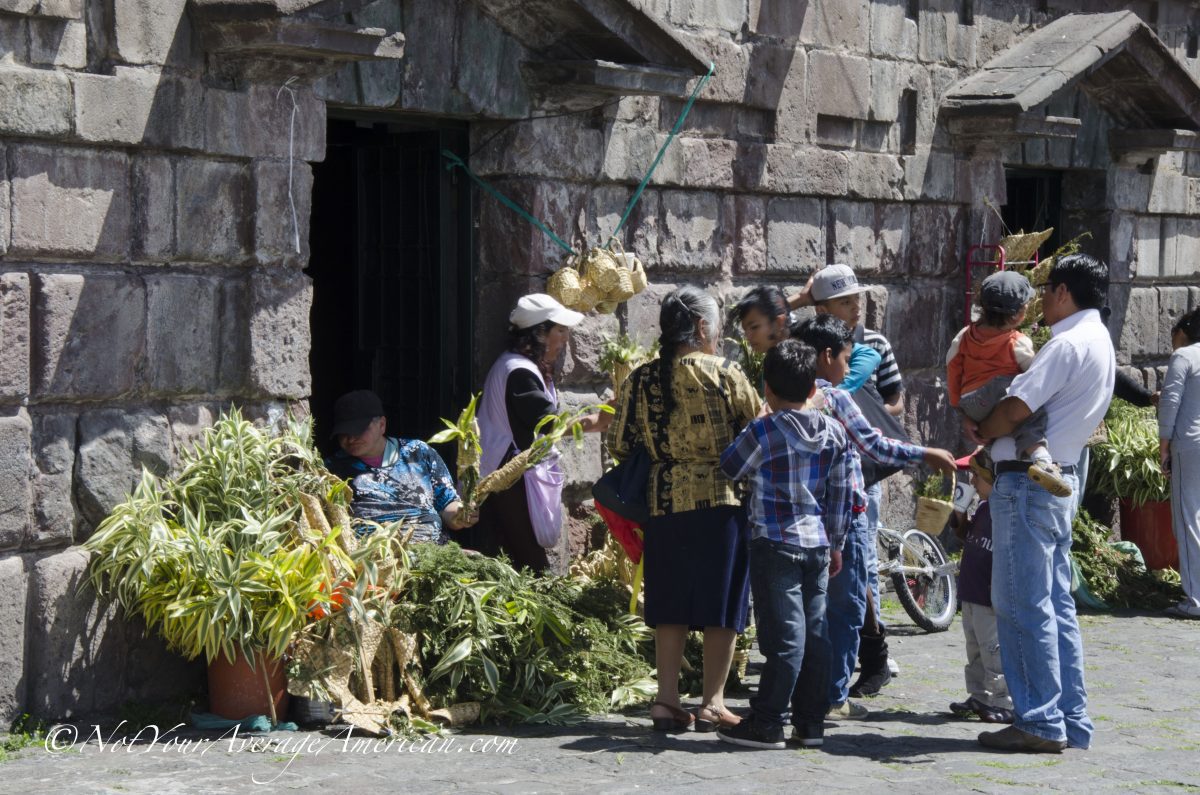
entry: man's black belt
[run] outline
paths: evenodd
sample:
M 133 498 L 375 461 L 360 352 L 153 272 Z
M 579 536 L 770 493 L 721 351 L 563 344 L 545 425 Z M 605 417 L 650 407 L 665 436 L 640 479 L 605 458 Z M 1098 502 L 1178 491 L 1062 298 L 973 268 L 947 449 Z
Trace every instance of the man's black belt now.
M 1031 461 L 1017 461 L 1010 460 L 995 462 L 995 475 L 1014 472 L 1026 473 L 1031 465 Z M 1077 465 L 1071 464 L 1069 465 L 1060 465 L 1060 470 L 1062 474 L 1071 475 L 1075 474 Z

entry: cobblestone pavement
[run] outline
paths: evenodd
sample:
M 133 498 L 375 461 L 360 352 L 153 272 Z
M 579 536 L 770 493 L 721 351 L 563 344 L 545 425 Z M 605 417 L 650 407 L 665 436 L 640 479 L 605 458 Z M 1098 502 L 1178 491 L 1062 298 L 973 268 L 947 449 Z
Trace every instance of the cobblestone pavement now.
M 415 746 L 313 732 L 277 733 L 258 739 L 186 733 L 172 741 L 123 745 L 71 742 L 71 730 L 60 729 L 50 735 L 66 750 L 52 754 L 39 745 L 21 750 L 0 766 L 0 792 L 240 793 L 259 784 L 278 790 L 367 793 L 409 791 L 483 793 L 687 791 L 774 791 L 799 782 L 823 791 L 988 791 L 1039 787 L 1071 792 L 1106 790 L 1159 791 L 1200 790 L 1200 652 L 1200 624 L 1144 615 L 1083 616 L 1090 711 L 1098 729 L 1092 750 L 1040 756 L 986 752 L 974 740 L 982 724 L 954 719 L 945 711 L 948 703 L 962 697 L 963 640 L 958 622 L 946 633 L 927 635 L 914 628 L 893 607 L 891 647 L 902 673 L 880 696 L 866 702 L 872 711 L 868 720 L 829 725 L 825 747 L 813 750 L 755 751 L 733 747 L 702 734 L 666 736 L 650 733 L 645 708 L 626 716 L 610 716 L 566 729 L 486 727 Z M 92 726 L 80 726 L 82 737 L 94 732 Z M 743 707 L 747 692 L 731 703 Z

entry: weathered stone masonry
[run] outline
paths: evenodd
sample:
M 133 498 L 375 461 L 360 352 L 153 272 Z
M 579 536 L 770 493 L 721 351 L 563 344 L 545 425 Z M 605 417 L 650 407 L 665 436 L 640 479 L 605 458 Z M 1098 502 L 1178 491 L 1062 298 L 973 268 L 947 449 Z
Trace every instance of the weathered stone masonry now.
M 614 316 L 590 317 L 572 339 L 563 387 L 568 404 L 595 400 L 607 386 L 596 366 L 598 340 L 619 327 L 652 338 L 661 296 L 684 280 L 705 283 L 728 305 L 752 283 L 797 284 L 819 264 L 846 260 L 874 285 L 868 319 L 894 341 L 908 383 L 907 422 L 917 436 L 948 445 L 957 440 L 942 397 L 940 359 L 962 316 L 961 268 L 968 244 L 998 238 L 998 223 L 983 201 L 1006 203 L 1005 167 L 1061 171 L 1064 237 L 1092 230 L 1088 248 L 1113 264 L 1113 325 L 1122 361 L 1157 386 L 1169 347 L 1165 331 L 1180 313 L 1199 304 L 1200 160 L 1188 135 L 1111 146 L 1110 129 L 1196 131 L 1200 112 L 1180 74 L 1195 73 L 1200 13 L 1192 2 L 966 2 L 877 0 L 0 0 L 0 574 L 11 596 L 0 605 L 0 723 L 26 710 L 53 717 L 113 710 L 126 701 L 158 699 L 197 683 L 197 672 L 76 592 L 86 560 L 76 548 L 144 466 L 166 472 L 185 443 L 231 401 L 268 416 L 309 395 L 310 283 L 305 273 L 313 163 L 324 158 L 327 111 L 471 121 L 472 157 L 472 166 L 578 247 L 606 238 L 678 114 L 691 77 L 711 58 L 718 71 L 666 157 L 621 238 L 649 264 L 653 286 Z M 1069 13 L 1127 10 L 1155 32 L 1174 59 L 1154 77 L 1134 67 L 1121 74 L 1143 82 L 1123 91 L 1102 63 L 1069 70 L 1043 103 L 974 127 L 949 111 L 948 100 L 967 77 Z M 479 197 L 476 217 L 477 377 L 493 359 L 509 305 L 562 261 L 554 244 L 489 198 Z M 569 458 L 577 500 L 601 466 L 597 439 Z M 1117 20 L 1113 52 L 1156 52 L 1129 21 Z M 586 528 L 571 526 L 560 556 L 587 544 Z M 907 512 L 902 479 L 896 479 L 891 514 Z M 594 111 L 536 121 L 513 120 L 603 105 Z M 289 175 L 302 246 L 294 250 Z M 1163 85 L 1170 104 L 1150 107 L 1146 98 Z

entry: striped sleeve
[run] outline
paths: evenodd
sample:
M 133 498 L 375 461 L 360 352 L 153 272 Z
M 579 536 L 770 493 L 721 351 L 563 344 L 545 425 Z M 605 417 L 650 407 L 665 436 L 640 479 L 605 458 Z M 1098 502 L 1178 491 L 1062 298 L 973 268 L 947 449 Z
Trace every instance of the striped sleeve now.
M 900 371 L 891 346 L 887 339 L 877 331 L 864 330 L 864 343 L 869 345 L 880 354 L 881 361 L 877 368 L 873 378 L 877 389 L 882 397 L 887 400 L 902 390 L 902 381 Z

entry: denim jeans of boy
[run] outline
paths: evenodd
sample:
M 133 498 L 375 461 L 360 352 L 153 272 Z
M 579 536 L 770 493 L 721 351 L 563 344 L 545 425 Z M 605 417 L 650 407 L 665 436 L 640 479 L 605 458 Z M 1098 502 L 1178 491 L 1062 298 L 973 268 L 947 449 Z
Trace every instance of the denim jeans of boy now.
M 832 650 L 832 666 L 829 699 L 831 704 L 839 704 L 849 698 L 849 687 L 856 663 L 860 638 L 860 631 L 863 626 L 866 612 L 867 563 L 866 557 L 867 527 L 866 514 L 856 514 L 846 538 L 842 554 L 842 568 L 839 574 L 829 579 L 827 598 L 827 616 L 828 632 Z
M 792 724 L 822 723 L 827 712 L 830 671 L 830 647 L 826 617 L 826 594 L 830 556 L 828 547 L 806 548 L 758 538 L 750 542 L 750 578 L 756 616 L 759 648 L 765 659 L 757 693 L 750 703 L 756 724 L 769 729 L 785 724 L 790 710 Z
M 993 567 L 992 594 L 1005 677 L 1013 703 L 1017 728 L 1044 739 L 1067 742 L 1073 747 L 1088 748 L 1094 728 L 1087 713 L 1082 641 L 1071 591 L 1071 527 L 1076 505 L 1076 497 L 1056 497 L 1034 483 L 1023 471 L 998 475 L 989 501 L 993 523 Z M 1076 492 L 1079 487 L 1074 475 L 1063 475 Z
M 882 482 L 878 482 L 866 488 L 867 504 L 867 533 L 865 545 L 868 584 L 872 592 L 875 608 L 876 618 L 880 626 L 884 626 L 881 615 L 879 575 L 878 536 L 878 529 L 880 525 L 881 502 L 882 498 Z

